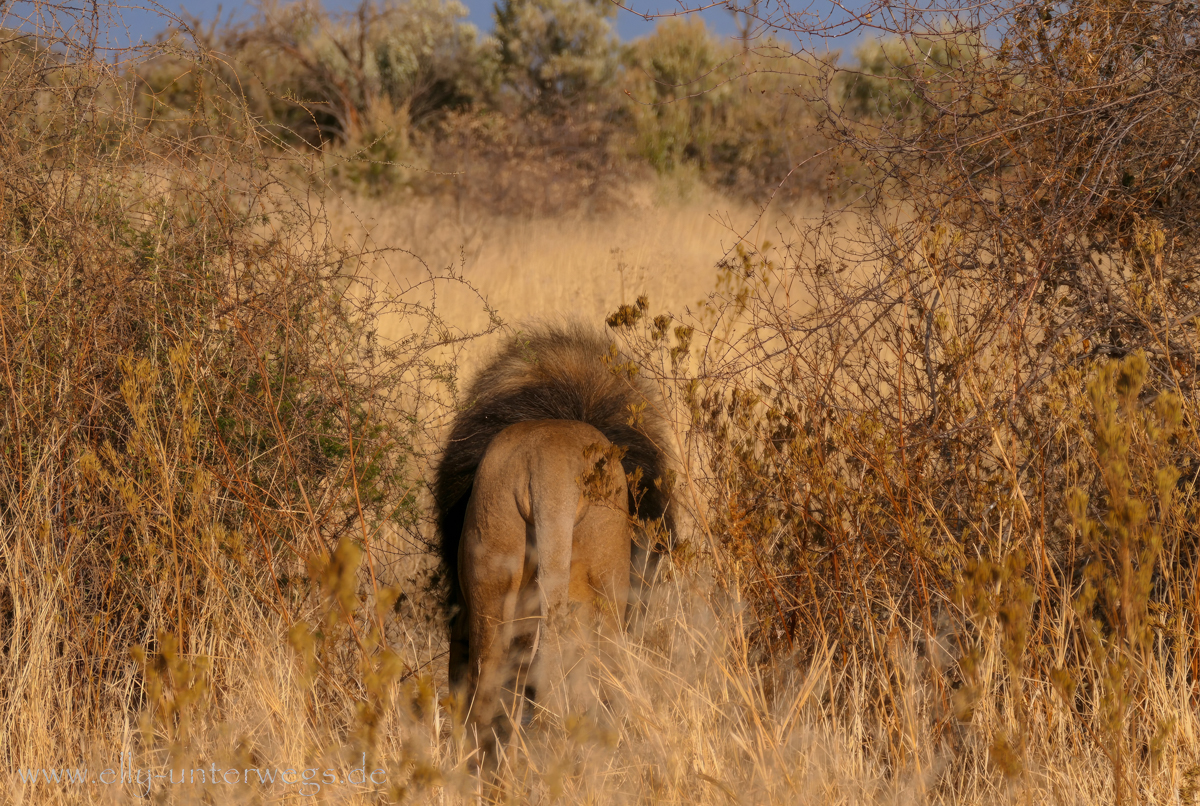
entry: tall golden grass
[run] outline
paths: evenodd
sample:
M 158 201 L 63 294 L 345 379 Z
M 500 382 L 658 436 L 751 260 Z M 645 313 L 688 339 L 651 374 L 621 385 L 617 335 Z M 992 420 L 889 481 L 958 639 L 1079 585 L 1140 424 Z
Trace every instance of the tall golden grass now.
M 1095 268 L 1113 299 L 1132 300 L 1150 337 L 1141 350 L 1092 351 L 1088 337 L 1048 318 L 1004 319 L 1012 276 L 964 271 L 995 261 L 967 231 L 896 205 L 826 215 L 826 204 L 761 212 L 698 190 L 631 184 L 628 210 L 533 219 L 329 194 L 322 159 L 281 146 L 202 51 L 176 54 L 225 90 L 197 103 L 190 118 L 160 127 L 133 98 L 126 72 L 74 38 L 5 33 L 0 60 L 0 428 L 0 747 L 6 800 L 17 802 L 262 802 L 320 797 L 341 802 L 988 803 L 1194 802 L 1200 792 L 1200 735 L 1197 723 L 1197 406 L 1180 350 L 1200 335 L 1161 273 L 1178 256 L 1161 226 L 1140 221 L 1124 248 Z M 643 618 L 598 649 L 592 707 L 541 707 L 489 782 L 471 775 L 470 745 L 448 711 L 444 630 L 423 485 L 464 376 L 487 350 L 489 335 L 528 318 L 563 316 L 608 325 L 633 370 L 659 381 L 668 403 L 684 527 Z M 999 238 L 991 244 L 1010 260 L 1034 258 Z

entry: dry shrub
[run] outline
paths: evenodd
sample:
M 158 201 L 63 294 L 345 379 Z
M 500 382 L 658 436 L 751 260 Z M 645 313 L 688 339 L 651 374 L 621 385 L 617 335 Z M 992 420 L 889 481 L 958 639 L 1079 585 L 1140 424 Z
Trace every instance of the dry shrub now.
M 448 118 L 443 136 L 433 148 L 436 164 L 454 168 L 452 173 L 434 178 L 425 186 L 453 200 L 457 209 L 468 211 L 484 210 L 524 218 L 541 218 L 576 209 L 599 213 L 620 207 L 632 173 L 619 154 L 619 134 L 600 117 L 559 112 L 548 116 L 534 115 L 514 119 L 496 114 L 465 114 Z
M 838 645 L 837 664 L 879 684 L 874 724 L 888 727 L 888 758 L 900 766 L 912 749 L 896 721 L 898 669 L 883 650 L 897 641 L 949 654 L 927 679 L 938 689 L 936 744 L 953 754 L 935 776 L 938 787 L 958 786 L 981 758 L 959 749 L 983 741 L 989 779 L 1036 791 L 1049 759 L 1066 743 L 1088 760 L 1093 791 L 1119 802 L 1194 797 L 1196 747 L 1193 714 L 1200 641 L 1194 620 L 1197 570 L 1195 473 L 1200 464 L 1195 397 L 1200 144 L 1192 134 L 1200 107 L 1196 15 L 1165 6 L 1071 3 L 1034 9 L 1016 2 L 939 17 L 925 8 L 891 4 L 881 25 L 899 35 L 855 74 L 830 68 L 816 82 L 813 105 L 834 97 L 821 127 L 859 167 L 831 177 L 855 204 L 783 233 L 784 247 L 773 248 L 745 238 L 725 263 L 724 286 L 706 310 L 682 319 L 618 317 L 645 358 L 643 367 L 679 389 L 691 478 L 707 529 L 697 547 L 751 602 L 757 650 L 764 659 Z M 772 20 L 800 32 L 783 10 Z
M 728 596 L 745 600 L 745 650 L 759 669 L 801 668 L 828 653 L 834 674 L 847 676 L 859 699 L 833 694 L 828 720 L 838 732 L 861 720 L 874 727 L 864 746 L 889 771 L 925 769 L 917 782 L 925 799 L 981 798 L 992 787 L 1030 797 L 1170 800 L 1184 789 L 1197 755 L 1193 702 L 1200 643 L 1195 627 L 1197 557 L 1194 470 L 1199 452 L 1194 398 L 1154 385 L 1153 361 L 1141 350 L 1121 360 L 1060 365 L 1036 391 L 1034 417 L 1012 402 L 1012 352 L 991 351 L 962 362 L 962 377 L 927 397 L 937 335 L 950 342 L 952 314 L 915 313 L 903 304 L 918 297 L 912 286 L 883 279 L 888 263 L 842 268 L 815 236 L 805 251 L 794 245 L 776 262 L 746 252 L 726 266 L 726 292 L 686 325 L 627 306 L 609 320 L 643 356 L 639 367 L 677 391 L 684 470 L 680 492 L 698 515 L 698 529 L 676 552 L 676 562 L 693 569 L 711 568 Z M 1065 754 L 1087 760 L 1086 773 L 1062 779 L 1050 774 Z M 777 691 L 765 685 L 764 698 L 774 704 Z
M 186 127 L 164 127 L 142 115 L 123 73 L 137 63 L 110 65 L 84 42 L 9 32 L 0 44 L 0 98 L 0 362 L 3 447 L 0 492 L 1 758 L 11 764 L 121 750 L 186 757 L 193 726 L 229 705 L 227 659 L 253 653 L 267 631 L 290 633 L 303 659 L 320 655 L 308 684 L 314 697 L 354 690 L 371 703 L 371 679 L 390 679 L 405 670 L 388 646 L 397 635 L 398 559 L 426 552 L 419 527 L 420 463 L 430 446 L 428 410 L 453 388 L 455 332 L 436 318 L 427 291 L 443 282 L 433 275 L 402 294 L 367 282 L 369 262 L 387 258 L 333 244 L 310 184 L 313 165 L 269 150 L 259 124 L 227 89 L 222 103 L 198 100 Z M 383 313 L 405 324 L 404 337 L 384 343 L 374 331 Z M 369 704 L 359 718 L 361 742 L 370 743 Z M 129 733 L 142 712 L 140 740 Z

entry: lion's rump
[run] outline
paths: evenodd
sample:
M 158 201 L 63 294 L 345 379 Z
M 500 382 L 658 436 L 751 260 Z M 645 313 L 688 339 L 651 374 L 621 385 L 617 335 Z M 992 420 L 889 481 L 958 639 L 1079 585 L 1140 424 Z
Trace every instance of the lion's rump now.
M 603 358 L 613 349 L 601 334 L 581 327 L 547 326 L 512 338 L 474 380 L 466 395 L 469 407 L 457 414 L 435 476 L 433 489 L 442 560 L 448 579 L 451 606 L 458 603 L 458 549 L 466 508 L 476 470 L 494 436 L 517 422 L 540 420 L 573 420 L 589 423 L 626 452 L 622 461 L 626 474 L 640 474 L 640 484 L 630 487 L 629 508 L 638 518 L 649 521 L 662 519 L 669 533 L 672 526 L 665 437 L 658 394 L 651 383 L 614 374 Z M 632 407 L 646 404 L 633 425 Z

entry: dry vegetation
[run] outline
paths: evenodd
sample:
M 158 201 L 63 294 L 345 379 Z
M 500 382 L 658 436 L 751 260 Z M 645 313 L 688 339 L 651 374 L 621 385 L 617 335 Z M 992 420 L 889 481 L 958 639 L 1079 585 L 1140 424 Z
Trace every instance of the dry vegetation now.
M 580 0 L 504 2 L 496 38 L 475 39 L 449 7 L 412 0 L 332 21 L 316 7 L 266 7 L 253 23 L 107 58 L 64 8 L 0 33 L 0 752 L 6 801 L 81 801 L 262 802 L 316 796 L 347 802 L 645 802 L 1194 803 L 1200 795 L 1200 652 L 1197 349 L 1200 344 L 1200 23 L 1195 4 L 1125 0 L 920 11 L 892 1 L 861 19 L 894 37 L 860 53 L 856 70 L 767 38 L 742 53 L 681 22 L 623 50 L 609 40 L 602 7 Z M 606 322 L 630 361 L 614 369 L 657 379 L 670 403 L 686 527 L 644 619 L 601 651 L 598 708 L 540 715 L 512 746 L 495 787 L 471 777 L 463 734 L 445 711 L 445 647 L 424 482 L 463 377 L 505 322 L 546 310 Z M 744 19 L 800 35 L 805 18 L 753 5 Z

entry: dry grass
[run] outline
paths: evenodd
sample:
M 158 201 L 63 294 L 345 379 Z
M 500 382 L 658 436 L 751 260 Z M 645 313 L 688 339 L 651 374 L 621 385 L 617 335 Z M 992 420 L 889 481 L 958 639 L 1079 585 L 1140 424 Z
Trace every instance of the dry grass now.
M 778 238 L 779 216 L 772 211 L 761 218 L 755 208 L 728 200 L 698 186 L 681 190 L 676 183 L 666 180 L 632 187 L 626 207 L 603 214 L 570 213 L 562 217 L 524 218 L 460 212 L 445 200 L 384 204 L 374 199 L 340 198 L 331 207 L 330 218 L 338 235 L 369 247 L 402 247 L 413 254 L 390 258 L 371 268 L 379 279 L 403 284 L 425 276 L 427 269 L 451 269 L 469 281 L 507 323 L 518 328 L 522 320 L 562 316 L 600 325 L 611 312 L 645 294 L 653 306 L 682 315 L 716 289 L 718 263 L 741 242 Z M 440 310 L 448 318 L 467 327 L 483 326 L 487 316 L 473 296 L 446 301 Z
M 1003 666 L 997 643 L 986 643 L 979 661 L 985 685 L 999 695 L 985 700 L 968 723 L 951 715 L 945 677 L 957 654 L 946 638 L 910 625 L 924 650 L 900 639 L 876 648 L 876 659 L 845 658 L 849 648 L 830 645 L 805 658 L 782 657 L 767 666 L 752 662 L 744 607 L 729 593 L 696 571 L 676 575 L 660 589 L 643 631 L 605 647 L 596 684 L 604 705 L 595 712 L 542 713 L 512 748 L 495 787 L 484 787 L 465 770 L 464 744 L 440 702 L 447 692 L 435 673 L 422 671 L 397 686 L 367 758 L 367 773 L 378 769 L 377 786 L 348 783 L 342 778 L 361 765 L 361 737 L 349 737 L 331 723 L 360 721 L 353 694 L 316 702 L 283 637 L 287 625 L 252 615 L 259 633 L 227 655 L 208 655 L 221 670 L 221 706 L 202 699 L 189 706 L 193 725 L 185 747 L 167 741 L 168 729 L 134 707 L 113 714 L 81 736 L 70 722 L 42 725 L 46 738 L 88 748 L 73 764 L 95 775 L 124 759 L 143 779 L 126 785 L 22 785 L 14 770 L 5 795 L 13 803 L 132 802 L 142 800 L 147 774 L 164 775 L 148 786 L 154 797 L 170 803 L 287 802 L 318 794 L 317 785 L 261 784 L 258 772 L 296 770 L 290 781 L 317 781 L 321 796 L 343 803 L 378 802 L 382 796 L 417 803 L 512 802 L 718 804 L 794 803 L 800 800 L 836 804 L 885 803 L 973 804 L 1047 802 L 1079 805 L 1107 799 L 1112 785 L 1106 755 L 1071 729 L 1072 717 L 1048 688 L 1020 701 L 1003 695 Z M 1189 802 L 1196 769 L 1187 758 L 1167 759 L 1163 768 L 1176 771 L 1145 794 L 1147 802 Z M 440 638 L 417 630 L 392 646 L 407 665 L 438 668 Z M 1179 692 L 1165 677 L 1141 708 L 1180 714 Z M 214 765 L 223 776 L 237 769 L 237 783 L 170 784 Z M 60 743 L 24 753 L 22 767 L 36 767 L 38 759 L 64 764 Z M 1023 766 L 1013 774 L 1006 769 L 1000 735 L 1022 743 Z M 1194 738 L 1198 726 L 1190 716 L 1175 727 Z M 56 689 L 56 680 L 30 680 L 32 689 Z M 250 784 L 240 778 L 250 768 Z
M 1195 803 L 1200 789 L 1198 558 L 1200 416 L 1185 360 L 1198 340 L 1183 292 L 1170 304 L 1162 274 L 1183 259 L 1164 229 L 1141 221 L 1094 279 L 1137 314 L 1137 330 L 1175 349 L 1116 352 L 1091 353 L 1069 323 L 1007 318 L 1014 285 L 984 246 L 1005 248 L 1010 269 L 1034 253 L 1020 242 L 964 239 L 963 230 L 928 216 L 863 211 L 856 224 L 792 222 L 775 208 L 755 227 L 755 211 L 670 181 L 631 188 L 627 206 L 599 216 L 489 217 L 439 201 L 327 200 L 317 160 L 276 147 L 227 90 L 163 127 L 143 117 L 120 72 L 71 43 L 12 38 L 0 49 L 0 263 L 0 798 L 17 803 L 138 802 L 260 803 L 322 797 L 334 802 L 537 803 Z M 422 487 L 459 387 L 501 324 L 552 316 L 613 325 L 612 334 L 670 398 L 685 528 L 644 619 L 598 650 L 593 702 L 546 706 L 513 744 L 495 782 L 480 782 L 446 701 L 445 644 Z
M 1008 628 L 995 610 L 968 611 L 969 630 L 954 621 L 949 607 L 938 624 L 912 623 L 898 602 L 874 617 L 891 631 L 874 633 L 867 642 L 810 641 L 804 653 L 762 655 L 754 609 L 739 587 L 736 555 L 685 552 L 660 588 L 644 625 L 603 649 L 595 685 L 604 705 L 589 712 L 543 713 L 512 749 L 497 786 L 485 788 L 467 772 L 467 748 L 445 708 L 444 635 L 414 582 L 425 561 L 405 554 L 403 536 L 398 533 L 374 546 L 379 585 L 401 587 L 410 597 L 387 616 L 391 671 L 364 657 L 329 684 L 311 678 L 289 635 L 295 623 L 236 601 L 219 606 L 220 618 L 195 631 L 185 654 L 160 644 L 157 665 L 126 664 L 106 705 L 83 720 L 52 651 L 61 586 L 31 586 L 32 596 L 20 598 L 21 654 L 10 651 L 10 670 L 21 669 L 5 752 L 12 765 L 5 796 L 13 802 L 137 802 L 145 791 L 145 780 L 124 785 L 23 783 L 16 770 L 86 767 L 93 777 L 122 760 L 132 769 L 161 776 L 149 788 L 166 803 L 300 801 L 318 792 L 314 784 L 262 784 L 258 772 L 315 770 L 321 796 L 348 803 L 394 798 L 410 802 L 727 803 L 1000 803 L 1017 802 L 1092 803 L 1112 795 L 1111 762 L 1047 682 L 1016 683 L 1006 647 Z M 695 265 L 710 264 L 721 255 L 723 227 L 696 225 L 694 208 L 661 206 L 615 222 L 527 222 L 517 229 L 499 223 L 468 271 L 482 288 L 488 250 L 522 255 L 521 269 L 504 278 L 508 288 L 528 288 L 516 313 L 537 316 L 545 306 L 560 315 L 571 284 L 556 271 L 565 260 L 604 266 L 606 237 L 654 251 L 653 232 L 665 233 L 680 249 L 657 248 L 678 266 L 688 246 Z M 1173 740 L 1144 781 L 1147 802 L 1191 802 L 1198 732 L 1181 666 L 1167 655 L 1151 664 L 1137 707 L 1152 721 L 1171 722 Z M 26 546 L 38 568 L 54 562 L 24 525 L 10 521 L 5 546 Z M 171 784 L 171 771 L 213 770 L 239 770 L 238 783 Z M 1072 614 L 1065 609 L 1042 623 L 1044 646 L 1068 648 Z M 704 285 L 658 278 L 666 301 L 700 294 Z M 387 210 L 371 237 L 399 241 L 401 211 Z M 962 659 L 970 656 L 976 697 L 968 714 L 962 709 Z M 618 301 L 616 289 L 595 287 L 607 295 L 576 314 L 596 319 Z M 19 590 L 32 560 L 9 557 L 7 590 Z M 380 784 L 345 783 L 364 753 Z M 982 596 L 1002 595 L 1007 581 L 995 580 Z M 301 607 L 311 621 L 320 622 L 322 608 Z M 702 547 L 702 527 L 683 537 Z M 358 597 L 369 611 L 373 597 L 363 588 Z M 479 305 L 464 294 L 462 315 Z M 692 510 L 705 511 L 704 500 L 687 499 Z

